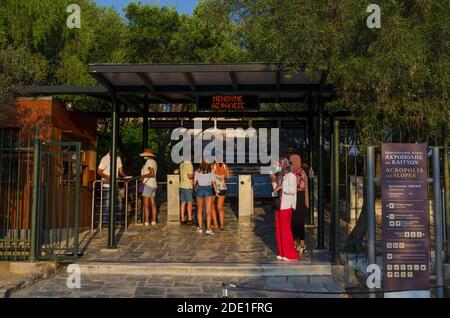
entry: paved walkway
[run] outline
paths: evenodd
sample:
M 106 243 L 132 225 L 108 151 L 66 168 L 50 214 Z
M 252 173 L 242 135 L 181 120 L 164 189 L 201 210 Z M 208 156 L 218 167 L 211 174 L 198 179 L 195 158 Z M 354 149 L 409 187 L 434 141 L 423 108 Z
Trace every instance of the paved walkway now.
M 151 275 L 147 276 L 131 275 L 81 275 L 81 289 L 69 289 L 66 284 L 67 274 L 63 273 L 54 277 L 12 294 L 11 298 L 80 298 L 160 298 L 164 297 L 173 298 L 222 298 L 222 283 L 237 284 L 246 289 L 228 289 L 228 297 L 233 298 L 319 298 L 342 298 L 343 288 L 338 284 L 333 282 L 332 278 L 328 276 L 293 276 L 271 277 L 253 277 L 249 278 L 208 276 L 169 276 Z M 330 292 L 330 294 L 313 294 L 315 293 Z M 300 292 L 308 290 L 308 294 Z
M 64 271 L 53 277 L 17 292 L 12 297 L 185 297 L 193 298 L 206 297 L 222 297 L 222 283 L 237 284 L 245 289 L 229 290 L 229 297 L 261 298 L 277 297 L 342 297 L 343 287 L 333 281 L 327 253 L 311 253 L 303 254 L 301 260 L 296 262 L 285 262 L 276 260 L 277 253 L 274 229 L 274 210 L 269 206 L 263 206 L 255 209 L 255 220 L 251 226 L 239 226 L 236 214 L 237 207 L 226 206 L 225 231 L 216 230 L 214 236 L 196 233 L 196 226 L 168 226 L 165 221 L 165 212 L 160 213 L 158 225 L 147 227 L 139 225 L 131 225 L 128 230 L 118 233 L 118 247 L 115 251 L 107 249 L 107 231 L 97 232 L 88 245 L 84 255 L 78 263 L 81 267 L 81 289 L 69 289 L 66 284 L 67 275 Z M 315 292 L 331 292 L 331 294 L 313 294 Z
M 274 211 L 268 206 L 255 208 L 255 220 L 252 226 L 239 226 L 236 214 L 237 207 L 227 206 L 225 214 L 225 230 L 221 231 L 217 229 L 214 236 L 197 233 L 195 226 L 182 225 L 182 226 L 175 225 L 167 226 L 165 218 L 165 212 L 161 212 L 159 216 L 159 223 L 155 226 L 144 227 L 132 224 L 127 231 L 123 231 L 118 234 L 118 247 L 116 251 L 107 250 L 107 231 L 98 232 L 89 244 L 84 256 L 79 261 L 84 262 L 90 261 L 103 262 L 160 262 L 167 263 L 171 262 L 182 263 L 257 263 L 278 262 L 276 258 L 277 252 L 274 228 Z M 311 263 L 311 258 L 307 255 L 303 255 L 301 263 Z

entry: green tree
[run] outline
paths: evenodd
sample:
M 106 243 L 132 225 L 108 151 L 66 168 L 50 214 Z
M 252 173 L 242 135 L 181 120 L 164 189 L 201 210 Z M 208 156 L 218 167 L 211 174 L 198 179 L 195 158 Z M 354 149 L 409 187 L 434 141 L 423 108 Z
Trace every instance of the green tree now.
M 338 96 L 333 103 L 328 104 L 329 110 L 351 110 L 359 124 L 363 141 L 367 144 L 378 144 L 390 133 L 394 133 L 397 142 L 409 135 L 416 135 L 423 140 L 424 136 L 435 138 L 441 137 L 441 127 L 448 125 L 450 117 L 448 97 L 449 77 L 450 72 L 448 43 L 450 23 L 448 19 L 449 1 L 430 0 L 402 1 L 381 1 L 382 19 L 381 29 L 369 29 L 365 23 L 369 14 L 366 10 L 371 1 L 349 0 L 336 1 L 328 0 L 321 1 L 233 0 L 217 0 L 214 4 L 233 17 L 238 25 L 246 48 L 254 60 L 280 62 L 295 69 L 307 61 L 307 72 L 311 74 L 318 71 L 325 72 L 327 82 L 336 85 Z

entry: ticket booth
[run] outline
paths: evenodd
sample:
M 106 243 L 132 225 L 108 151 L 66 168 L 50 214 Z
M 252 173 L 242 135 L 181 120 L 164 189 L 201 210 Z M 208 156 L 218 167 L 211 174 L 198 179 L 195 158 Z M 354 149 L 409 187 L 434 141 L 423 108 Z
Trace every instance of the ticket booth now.
M 41 97 L 37 98 L 19 98 L 8 105 L 3 105 L 2 112 L 0 116 L 0 146 L 2 157 L 2 184 L 0 196 L 3 205 L 1 210 L 2 218 L 9 219 L 17 228 L 28 229 L 32 200 L 32 190 L 31 183 L 33 172 L 32 155 L 35 129 L 39 126 L 39 139 L 45 143 L 72 142 L 77 142 L 81 143 L 80 164 L 79 221 L 79 228 L 90 227 L 90 220 L 92 189 L 92 183 L 96 177 L 96 150 L 97 142 L 96 138 L 97 122 L 96 118 L 84 112 L 74 109 L 72 104 L 63 103 L 52 97 Z M 56 193 L 62 189 L 64 182 L 69 188 L 67 177 L 73 170 L 76 161 L 73 155 L 69 156 L 61 155 L 57 158 L 49 159 L 42 165 L 54 165 L 53 172 L 41 183 L 53 188 L 52 203 L 57 202 Z M 74 189 L 70 189 L 72 194 L 60 200 L 65 202 L 76 199 L 73 197 Z M 48 204 L 47 210 L 51 209 L 52 204 Z

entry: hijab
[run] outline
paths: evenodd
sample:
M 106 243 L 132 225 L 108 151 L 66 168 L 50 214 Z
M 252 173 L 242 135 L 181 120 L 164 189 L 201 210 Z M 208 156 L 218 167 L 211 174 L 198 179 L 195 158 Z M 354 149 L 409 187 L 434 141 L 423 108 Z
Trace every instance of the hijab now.
M 290 161 L 294 170 L 292 172 L 296 175 L 297 179 L 297 185 L 298 191 L 305 191 L 306 182 L 305 177 L 306 179 L 306 173 L 302 167 L 302 163 L 301 158 L 299 155 L 295 154 L 290 156 Z
M 289 161 L 288 158 L 283 157 L 278 160 L 278 164 L 277 164 L 280 171 L 276 179 L 277 185 L 277 186 L 281 186 L 284 177 L 287 173 L 292 172 L 292 166 L 291 166 Z

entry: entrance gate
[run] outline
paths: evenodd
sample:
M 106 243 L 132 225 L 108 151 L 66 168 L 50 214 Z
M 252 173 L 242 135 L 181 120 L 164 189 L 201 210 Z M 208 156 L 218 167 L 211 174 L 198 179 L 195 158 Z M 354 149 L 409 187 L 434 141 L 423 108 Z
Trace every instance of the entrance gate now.
M 79 245 L 78 238 L 80 171 L 80 162 L 81 144 L 74 142 L 42 142 L 36 135 L 33 142 L 29 139 L 23 138 L 18 130 L 9 129 L 1 132 L 0 139 L 0 260 L 71 260 L 77 258 Z

